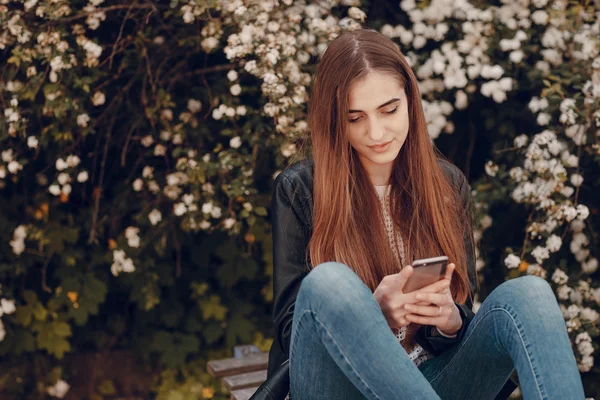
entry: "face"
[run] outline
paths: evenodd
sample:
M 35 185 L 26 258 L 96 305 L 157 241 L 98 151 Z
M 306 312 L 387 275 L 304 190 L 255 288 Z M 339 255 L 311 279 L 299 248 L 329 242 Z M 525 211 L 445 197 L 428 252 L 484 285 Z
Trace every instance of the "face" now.
M 388 73 L 371 71 L 367 75 L 353 83 L 350 88 L 348 102 L 349 106 L 347 134 L 351 145 L 358 155 L 361 162 L 373 180 L 380 182 L 374 184 L 385 184 L 390 174 L 393 163 L 404 143 L 408 133 L 409 125 L 407 98 L 404 90 L 396 78 Z

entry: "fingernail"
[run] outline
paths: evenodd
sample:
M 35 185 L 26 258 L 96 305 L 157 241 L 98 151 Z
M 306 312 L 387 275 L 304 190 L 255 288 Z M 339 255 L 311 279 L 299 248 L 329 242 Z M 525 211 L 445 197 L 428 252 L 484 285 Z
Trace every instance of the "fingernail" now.
M 416 297 L 416 299 L 423 299 L 423 295 L 419 294 L 417 294 Z

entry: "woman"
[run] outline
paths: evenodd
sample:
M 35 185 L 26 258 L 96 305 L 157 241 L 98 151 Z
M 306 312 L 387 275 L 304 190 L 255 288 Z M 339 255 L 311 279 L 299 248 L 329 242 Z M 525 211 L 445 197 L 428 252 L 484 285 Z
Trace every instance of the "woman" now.
M 269 355 L 268 378 L 252 399 L 284 399 L 289 390 L 291 399 L 483 399 L 506 398 L 515 386 L 509 378 L 516 368 L 525 399 L 584 399 L 583 388 L 560 310 L 547 281 L 530 275 L 502 283 L 486 299 L 475 316 L 469 307 L 476 284 L 472 236 L 469 185 L 459 169 L 439 157 L 428 136 L 415 76 L 396 44 L 376 31 L 360 30 L 343 34 L 332 42 L 320 59 L 312 89 L 309 122 L 312 139 L 313 160 L 305 160 L 289 167 L 276 178 L 272 210 L 274 246 L 274 318 L 277 334 Z M 412 273 L 411 260 L 446 254 L 452 262 L 444 279 L 416 291 L 404 293 L 402 289 Z

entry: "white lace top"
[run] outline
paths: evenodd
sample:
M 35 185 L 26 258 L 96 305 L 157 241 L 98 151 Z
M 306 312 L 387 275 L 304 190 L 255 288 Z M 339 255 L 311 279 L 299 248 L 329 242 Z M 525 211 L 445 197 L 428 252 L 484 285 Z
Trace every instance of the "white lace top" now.
M 403 241 L 399 229 L 394 229 L 392 218 L 390 214 L 389 199 L 389 191 L 391 187 L 390 185 L 385 185 L 379 186 L 375 185 L 376 190 L 381 204 L 384 218 L 384 224 L 392 251 L 395 258 L 399 265 L 405 265 L 405 254 Z M 408 353 L 409 357 L 417 366 L 423 362 L 434 357 L 419 345 L 415 344 Z M 400 342 L 404 340 L 406 333 L 406 327 L 402 327 L 402 328 L 394 330 L 394 333 Z

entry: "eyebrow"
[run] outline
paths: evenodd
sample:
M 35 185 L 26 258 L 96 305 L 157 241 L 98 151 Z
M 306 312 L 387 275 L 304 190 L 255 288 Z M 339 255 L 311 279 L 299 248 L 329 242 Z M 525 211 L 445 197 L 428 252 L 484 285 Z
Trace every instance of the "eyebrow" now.
M 388 101 L 384 103 L 377 107 L 377 109 L 380 109 L 390 104 L 400 100 L 400 98 L 393 98 Z M 351 109 L 347 112 L 350 113 L 355 113 L 362 112 L 362 110 L 355 110 Z

